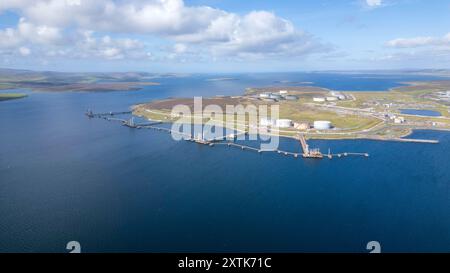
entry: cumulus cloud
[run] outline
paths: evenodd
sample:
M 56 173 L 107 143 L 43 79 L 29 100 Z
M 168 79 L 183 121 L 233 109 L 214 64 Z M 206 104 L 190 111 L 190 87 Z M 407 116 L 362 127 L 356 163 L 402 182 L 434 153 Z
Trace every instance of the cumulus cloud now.
M 1 0 L 0 10 L 13 10 L 23 16 L 17 28 L 0 30 L 0 37 L 11 37 L 8 42 L 0 41 L 0 45 L 12 47 L 28 43 L 56 45 L 64 43 L 68 30 L 90 30 L 82 35 L 81 42 L 75 42 L 80 51 L 79 56 L 96 56 L 112 60 L 147 55 L 145 45 L 141 42 L 131 39 L 113 39 L 109 36 L 99 39 L 94 37 L 94 33 L 125 34 L 134 34 L 167 39 L 174 42 L 173 53 L 180 55 L 188 52 L 188 48 L 196 47 L 205 54 L 211 54 L 214 58 L 220 56 L 252 57 L 283 56 L 297 57 L 327 51 L 331 48 L 324 45 L 313 36 L 296 28 L 291 22 L 266 11 L 253 11 L 243 16 L 206 6 L 186 6 L 183 0 L 139 0 L 123 1 L 101 0 L 92 1 L 82 0 Z M 68 52 L 66 48 L 51 51 L 57 55 Z M 373 5 L 381 4 L 380 0 L 367 0 Z
M 450 33 L 448 33 L 448 34 L 442 37 L 425 37 L 403 38 L 399 38 L 391 40 L 386 43 L 387 46 L 395 48 L 411 48 L 429 46 L 450 46 Z
M 96 37 L 93 31 L 85 31 L 79 32 L 74 40 L 76 41 L 73 46 L 68 50 L 53 53 L 56 55 L 64 55 L 73 58 L 100 58 L 109 60 L 132 59 L 145 59 L 149 56 L 149 52 L 147 52 L 144 44 L 138 40 L 126 38 L 114 39 L 107 35 L 100 37 Z
M 29 22 L 24 18 L 20 18 L 17 28 L 7 28 L 3 30 L 0 30 L 0 47 L 14 47 L 22 43 L 26 42 L 30 42 L 40 44 L 56 44 L 62 42 L 63 38 L 58 28 L 46 26 L 47 25 L 35 25 Z
M 409 38 L 398 38 L 386 42 L 386 46 L 390 48 L 394 51 L 387 55 L 389 60 L 400 61 L 421 61 L 424 63 L 428 63 L 432 62 L 436 64 L 450 61 L 450 33 L 440 37 L 425 36 Z
M 223 47 L 232 54 L 240 52 L 249 53 L 268 53 L 274 55 L 302 55 L 323 48 L 312 36 L 296 29 L 289 21 L 277 17 L 272 13 L 261 11 L 259 12 L 252 12 L 241 19 L 237 25 L 236 29 L 231 36 L 229 41 L 219 47 Z

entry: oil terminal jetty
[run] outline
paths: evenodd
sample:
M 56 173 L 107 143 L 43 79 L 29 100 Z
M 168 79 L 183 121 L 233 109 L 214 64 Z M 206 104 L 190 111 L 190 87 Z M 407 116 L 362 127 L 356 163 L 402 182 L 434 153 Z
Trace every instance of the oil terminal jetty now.
M 235 140 L 242 135 L 248 135 L 248 132 L 239 132 L 210 139 L 200 136 L 196 137 L 192 135 L 175 131 L 169 128 L 158 126 L 156 126 L 164 123 L 161 121 L 154 121 L 146 123 L 138 123 L 134 121 L 134 117 L 127 119 L 119 117 L 121 116 L 131 114 L 131 111 L 97 113 L 93 113 L 90 109 L 84 114 L 89 118 L 99 118 L 104 120 L 121 122 L 123 126 L 136 129 L 150 129 L 168 133 L 182 135 L 186 141 L 194 142 L 195 143 L 212 147 L 216 145 L 220 146 L 233 147 L 243 150 L 252 151 L 260 153 L 269 153 L 267 152 L 275 153 L 286 156 L 290 156 L 296 158 L 300 157 L 314 159 L 322 159 L 325 157 L 331 159 L 335 157 L 342 158 L 340 157 L 355 156 L 369 157 L 369 153 L 352 153 L 348 152 L 331 154 L 330 149 L 327 154 L 323 154 L 318 148 L 310 148 L 304 135 L 299 134 L 297 138 L 301 145 L 301 151 L 298 152 L 286 151 L 278 149 L 262 149 L 242 144 L 236 143 Z

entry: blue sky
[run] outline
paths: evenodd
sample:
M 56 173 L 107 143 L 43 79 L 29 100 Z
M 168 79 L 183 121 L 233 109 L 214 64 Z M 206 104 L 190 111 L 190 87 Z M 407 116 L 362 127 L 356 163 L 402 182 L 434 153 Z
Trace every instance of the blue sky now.
M 132 0 L 128 1 L 100 0 L 3 0 L 0 4 L 0 67 L 44 70 L 75 71 L 126 71 L 173 72 L 240 72 L 385 69 L 450 68 L 450 2 L 442 0 L 334 0 L 298 1 L 250 0 Z

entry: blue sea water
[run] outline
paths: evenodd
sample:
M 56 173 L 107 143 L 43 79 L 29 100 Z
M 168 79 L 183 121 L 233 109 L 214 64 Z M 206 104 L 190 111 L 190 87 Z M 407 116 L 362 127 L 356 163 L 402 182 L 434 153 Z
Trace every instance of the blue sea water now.
M 314 74 L 268 74 L 234 75 L 237 79 L 232 81 L 205 81 L 212 75 L 196 75 L 182 78 L 160 79 L 162 86 L 149 86 L 138 92 L 89 93 L 31 93 L 28 98 L 0 102 L 0 252 L 65 252 L 66 242 L 74 240 L 79 241 L 86 252 L 173 252 L 186 251 L 241 252 L 245 251 L 266 252 L 366 252 L 366 243 L 375 240 L 380 242 L 384 252 L 450 252 L 450 133 L 418 130 L 412 137 L 438 139 L 440 144 L 425 144 L 370 141 L 366 140 L 310 141 L 310 145 L 334 152 L 369 152 L 370 158 L 354 157 L 319 161 L 289 158 L 276 154 L 259 154 L 234 148 L 201 146 L 188 142 L 175 142 L 168 134 L 147 130 L 136 130 L 98 119 L 89 120 L 84 115 L 84 110 L 105 111 L 126 110 L 130 105 L 159 98 L 239 94 L 248 86 L 277 85 L 276 81 L 313 81 L 316 85 L 339 90 L 382 90 L 393 87 L 411 77 L 370 75 L 364 78 L 360 75 Z M 299 142 L 282 138 L 281 149 L 299 151 Z

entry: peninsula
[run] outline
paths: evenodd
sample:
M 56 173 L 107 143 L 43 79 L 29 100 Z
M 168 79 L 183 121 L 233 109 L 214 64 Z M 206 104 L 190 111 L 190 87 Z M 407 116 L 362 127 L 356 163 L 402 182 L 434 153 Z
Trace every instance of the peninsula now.
M 28 96 L 26 94 L 16 93 L 0 93 L 0 101 L 3 101 L 17 99 L 23 98 Z
M 400 87 L 394 88 L 387 91 L 335 91 L 323 88 L 311 86 L 248 88 L 242 96 L 203 98 L 203 106 L 212 104 L 221 106 L 224 110 L 226 105 L 274 105 L 279 105 L 281 124 L 271 120 L 258 120 L 255 124 L 246 118 L 245 128 L 268 127 L 270 133 L 288 137 L 297 138 L 300 133 L 309 139 L 363 139 L 413 141 L 405 138 L 416 129 L 450 130 L 450 81 L 429 81 L 425 82 L 409 82 Z M 173 99 L 159 100 L 133 106 L 133 114 L 153 120 L 172 122 L 180 118 L 171 115 L 172 107 L 179 104 L 187 105 L 193 110 L 193 98 L 174 98 Z M 232 128 L 235 124 L 226 124 L 226 113 L 223 121 L 213 119 L 205 120 Z M 429 111 L 435 115 L 428 115 Z

